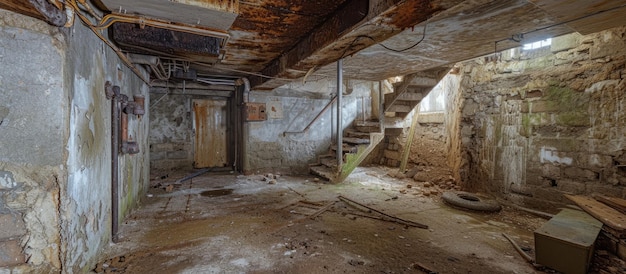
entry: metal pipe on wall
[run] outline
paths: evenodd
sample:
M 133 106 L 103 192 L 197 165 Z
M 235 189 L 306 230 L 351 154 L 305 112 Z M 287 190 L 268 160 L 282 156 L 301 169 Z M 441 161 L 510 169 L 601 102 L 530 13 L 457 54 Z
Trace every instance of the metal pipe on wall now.
M 342 167 L 343 159 L 342 154 L 343 156 L 342 145 L 342 108 L 343 78 L 343 59 L 339 59 L 337 62 L 337 97 L 337 128 L 336 132 L 337 148 L 336 152 L 337 162 L 337 166 L 339 172 Z
M 112 119 L 111 120 L 111 150 L 112 148 L 111 157 L 111 198 L 112 202 L 111 206 L 112 216 L 112 242 L 116 243 L 118 240 L 118 231 L 119 223 L 118 225 L 119 211 L 119 196 L 118 192 L 119 176 L 118 160 L 119 150 L 119 129 L 120 121 L 119 108 L 120 86 L 114 86 L 113 91 L 114 93 L 112 97 L 111 104 Z

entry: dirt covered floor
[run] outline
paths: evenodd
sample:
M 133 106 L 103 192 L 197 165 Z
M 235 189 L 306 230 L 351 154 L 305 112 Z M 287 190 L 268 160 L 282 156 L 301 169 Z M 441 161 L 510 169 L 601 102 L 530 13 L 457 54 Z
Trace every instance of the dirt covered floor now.
M 100 273 L 406 273 L 537 273 L 532 267 L 524 261 L 502 234 L 508 234 L 533 256 L 533 231 L 546 221 L 506 207 L 498 213 L 487 214 L 454 209 L 444 204 L 439 195 L 423 195 L 424 186 L 410 179 L 397 179 L 388 176 L 389 170 L 382 167 L 357 168 L 345 183 L 336 185 L 326 184 L 311 177 L 294 177 L 272 174 L 245 176 L 226 173 L 207 173 L 176 185 L 166 186 L 190 173 L 171 174 L 168 178 L 155 180 L 142 206 L 121 224 L 118 243 L 110 246 L 103 261 L 94 266 L 94 271 Z M 426 225 L 427 229 L 417 227 L 413 224 L 391 222 L 389 217 L 346 201 L 338 196 L 342 196 L 392 216 Z

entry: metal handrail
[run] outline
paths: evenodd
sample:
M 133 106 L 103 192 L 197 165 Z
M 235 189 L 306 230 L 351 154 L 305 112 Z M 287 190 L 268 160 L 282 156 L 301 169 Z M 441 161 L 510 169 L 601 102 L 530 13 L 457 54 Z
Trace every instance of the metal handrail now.
M 329 102 L 305 128 L 301 131 L 289 132 L 287 131 L 283 132 L 283 136 L 284 136 L 288 134 L 295 134 L 304 133 L 308 131 L 312 125 L 314 123 L 324 114 L 337 99 L 337 96 L 334 96 Z

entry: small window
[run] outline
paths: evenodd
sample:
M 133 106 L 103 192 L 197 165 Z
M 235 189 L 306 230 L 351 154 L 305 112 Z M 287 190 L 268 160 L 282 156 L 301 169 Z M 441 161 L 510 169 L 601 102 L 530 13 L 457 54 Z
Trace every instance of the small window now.
M 540 48 L 548 46 L 552 45 L 551 44 L 551 38 L 547 38 L 549 39 L 541 40 L 536 42 L 524 44 L 523 46 L 523 50 L 531 50 Z

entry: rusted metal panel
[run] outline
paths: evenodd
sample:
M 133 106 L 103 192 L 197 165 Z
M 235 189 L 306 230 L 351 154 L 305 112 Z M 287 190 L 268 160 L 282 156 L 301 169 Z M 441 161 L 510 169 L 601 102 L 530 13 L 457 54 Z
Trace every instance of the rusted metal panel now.
M 167 55 L 174 55 L 183 57 L 194 58 L 206 62 L 215 61 L 218 57 L 220 53 L 220 46 L 222 39 L 194 34 L 169 30 L 148 26 L 141 27 L 135 24 L 125 23 L 116 23 L 111 26 L 112 37 L 114 41 L 118 43 L 120 47 L 131 52 L 150 54 L 154 54 L 156 52 Z
M 195 136 L 195 141 L 194 168 L 217 167 L 221 167 L 226 166 L 228 162 L 227 147 L 227 101 L 223 100 L 194 100 L 193 103 L 195 126 L 196 131 Z
M 52 25 L 57 26 L 63 26 L 67 21 L 67 17 L 64 11 L 57 8 L 57 7 L 46 0 L 6 0 L 0 2 L 0 8 L 8 10 L 28 16 L 42 20 Z
M 246 122 L 247 121 L 263 121 L 267 120 L 266 104 L 264 103 L 255 103 L 247 102 L 249 103 L 245 103 Z

